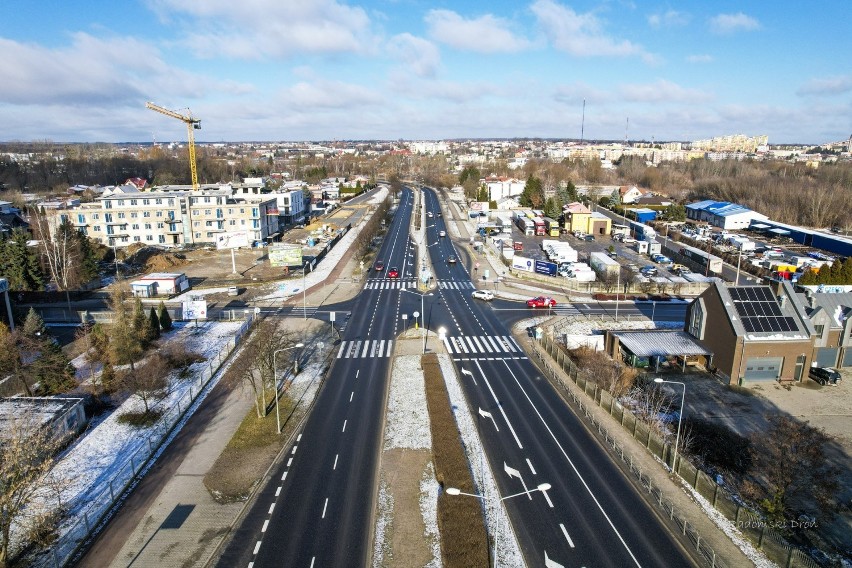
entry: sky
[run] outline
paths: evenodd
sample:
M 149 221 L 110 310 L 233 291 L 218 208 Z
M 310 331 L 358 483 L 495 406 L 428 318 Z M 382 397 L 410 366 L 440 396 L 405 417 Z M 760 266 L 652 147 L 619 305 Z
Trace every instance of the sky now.
M 692 140 L 732 134 L 768 135 L 771 144 L 796 143 L 816 144 L 846 140 L 852 132 L 852 10 L 847 0 L 807 3 L 789 0 L 645 2 L 638 0 L 482 2 L 433 0 L 350 1 L 336 0 L 86 0 L 4 0 L 0 29 L 0 141 L 109 142 L 185 141 L 186 129 L 180 121 L 145 109 L 146 100 L 203 120 L 195 140 L 205 142 L 403 139 L 432 140 L 463 138 L 573 138 L 631 140 Z

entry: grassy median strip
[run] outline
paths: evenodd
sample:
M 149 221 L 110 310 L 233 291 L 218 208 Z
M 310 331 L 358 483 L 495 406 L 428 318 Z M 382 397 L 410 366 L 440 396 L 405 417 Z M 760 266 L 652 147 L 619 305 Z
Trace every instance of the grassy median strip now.
M 476 493 L 470 467 L 465 454 L 436 354 L 429 354 L 422 357 L 421 364 L 424 371 L 427 403 L 432 435 L 432 451 L 436 478 L 442 487 L 455 487 L 466 493 Z M 485 529 L 482 505 L 479 499 L 465 496 L 451 496 L 441 491 L 438 500 L 438 525 L 444 566 L 450 568 L 479 568 L 489 565 L 488 536 Z

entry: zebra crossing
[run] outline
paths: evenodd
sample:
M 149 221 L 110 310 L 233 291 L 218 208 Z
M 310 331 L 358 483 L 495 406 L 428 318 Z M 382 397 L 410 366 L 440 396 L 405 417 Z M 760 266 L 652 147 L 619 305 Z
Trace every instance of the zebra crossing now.
M 312 317 L 316 312 L 318 308 L 315 306 L 293 306 L 290 313 L 291 317 L 298 317 L 305 318 Z
M 406 280 L 392 279 L 378 278 L 368 280 L 365 285 L 364 288 L 368 290 L 389 289 L 399 289 L 416 288 L 416 280 Z
M 393 346 L 393 340 L 357 340 L 353 341 L 342 341 L 336 357 L 337 359 L 360 358 L 384 358 L 388 357 L 392 354 Z
M 558 305 L 550 309 L 553 314 L 566 316 L 581 315 L 582 313 L 581 311 L 572 305 L 568 304 L 564 304 L 562 305 Z
M 443 340 L 448 353 L 459 356 L 453 359 L 458 360 L 465 360 L 473 358 L 484 359 L 527 359 L 522 349 L 511 336 L 448 336 Z
M 438 283 L 439 287 L 443 289 L 470 290 L 475 289 L 475 285 L 470 281 L 439 280 Z

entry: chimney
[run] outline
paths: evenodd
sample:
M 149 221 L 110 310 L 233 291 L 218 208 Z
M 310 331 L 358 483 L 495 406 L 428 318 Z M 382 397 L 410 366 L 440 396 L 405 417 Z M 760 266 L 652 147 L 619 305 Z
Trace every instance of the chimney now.
M 786 295 L 782 295 L 777 297 L 781 308 L 783 310 L 786 304 L 786 299 L 787 301 Z

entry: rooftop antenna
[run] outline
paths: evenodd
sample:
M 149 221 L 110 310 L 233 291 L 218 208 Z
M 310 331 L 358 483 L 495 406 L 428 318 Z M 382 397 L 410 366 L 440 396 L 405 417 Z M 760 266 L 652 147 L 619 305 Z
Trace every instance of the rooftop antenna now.
M 584 127 L 585 105 L 586 101 L 584 97 L 583 101 L 582 112 L 581 131 L 581 135 L 580 142 L 582 145 L 584 138 Z
M 629 120 L 629 115 L 626 119 L 625 135 L 624 140 L 624 144 L 627 145 L 628 141 Z

